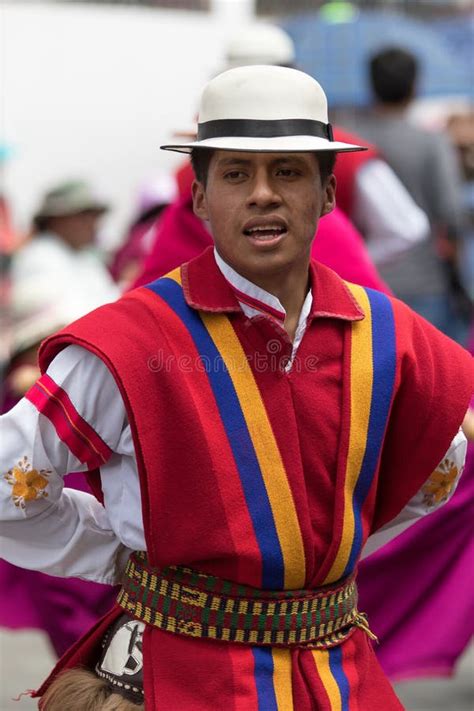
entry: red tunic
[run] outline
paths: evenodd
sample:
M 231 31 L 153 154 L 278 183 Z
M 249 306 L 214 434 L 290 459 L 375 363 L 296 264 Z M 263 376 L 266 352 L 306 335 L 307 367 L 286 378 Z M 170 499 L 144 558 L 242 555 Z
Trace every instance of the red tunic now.
M 177 271 L 90 314 L 47 342 L 41 353 L 42 368 L 69 342 L 84 346 L 102 358 L 115 377 L 125 402 L 134 438 L 141 483 L 144 524 L 148 554 L 152 565 L 184 564 L 243 584 L 272 589 L 313 588 L 352 573 L 367 535 L 397 514 L 426 480 L 447 449 L 465 413 L 472 389 L 472 363 L 467 353 L 393 298 L 346 284 L 328 268 L 312 262 L 313 304 L 304 336 L 290 373 L 282 367 L 292 347 L 285 333 L 265 317 L 247 320 L 215 262 L 211 249 Z M 144 675 L 146 711 L 208 711 L 216 705 L 236 711 L 362 711 L 394 711 L 402 707 L 380 669 L 366 634 L 359 630 L 341 646 L 328 651 L 270 649 L 180 637 L 155 629 L 146 629 L 144 641 Z M 115 609 L 62 659 L 57 669 L 92 662 L 104 631 L 118 613 Z

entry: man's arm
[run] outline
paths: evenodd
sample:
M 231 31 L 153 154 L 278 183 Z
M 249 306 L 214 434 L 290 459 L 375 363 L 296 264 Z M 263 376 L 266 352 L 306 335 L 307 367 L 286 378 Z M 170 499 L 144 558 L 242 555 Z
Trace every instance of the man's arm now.
M 362 552 L 362 559 L 367 557 L 398 536 L 421 518 L 436 511 L 450 500 L 455 492 L 463 471 L 467 452 L 467 440 L 461 429 L 453 440 L 450 447 L 439 464 L 421 488 L 402 510 L 397 517 L 370 536 Z
M 372 533 L 378 530 L 397 517 L 407 504 L 423 487 L 444 458 L 465 417 L 472 396 L 474 383 L 474 364 L 470 354 L 397 299 L 391 299 L 397 338 L 397 345 L 399 357 L 398 386 L 393 399 L 381 454 L 376 506 L 372 527 Z
M 54 575 L 79 577 L 107 583 L 115 583 L 129 551 L 117 535 L 105 509 L 92 495 L 70 489 L 64 489 L 63 476 L 72 471 L 83 471 L 119 465 L 123 437 L 129 438 L 124 407 L 114 380 L 103 363 L 83 349 L 73 346 L 58 355 L 46 373 L 12 411 L 1 417 L 0 542 L 2 556 L 14 564 Z

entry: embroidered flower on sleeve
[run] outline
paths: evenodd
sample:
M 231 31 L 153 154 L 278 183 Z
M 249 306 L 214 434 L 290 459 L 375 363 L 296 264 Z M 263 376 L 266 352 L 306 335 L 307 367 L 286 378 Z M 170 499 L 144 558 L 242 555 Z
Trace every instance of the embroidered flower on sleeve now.
M 12 499 L 16 507 L 24 509 L 27 503 L 38 499 L 47 497 L 46 487 L 48 486 L 48 476 L 53 472 L 44 469 L 38 470 L 33 468 L 25 455 L 17 464 L 4 475 L 4 479 L 12 486 Z
M 457 480 L 459 472 L 458 468 L 452 460 L 444 459 L 432 474 L 422 489 L 424 496 L 424 504 L 430 508 L 439 504 L 447 500 Z

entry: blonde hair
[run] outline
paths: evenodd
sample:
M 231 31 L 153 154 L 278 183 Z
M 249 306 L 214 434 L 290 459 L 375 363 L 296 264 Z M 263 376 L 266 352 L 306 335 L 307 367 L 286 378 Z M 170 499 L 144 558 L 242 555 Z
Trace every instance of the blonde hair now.
M 39 708 L 43 711 L 144 711 L 144 704 L 136 704 L 113 692 L 106 682 L 87 669 L 79 668 L 74 668 L 61 673 L 56 677 L 40 700 Z

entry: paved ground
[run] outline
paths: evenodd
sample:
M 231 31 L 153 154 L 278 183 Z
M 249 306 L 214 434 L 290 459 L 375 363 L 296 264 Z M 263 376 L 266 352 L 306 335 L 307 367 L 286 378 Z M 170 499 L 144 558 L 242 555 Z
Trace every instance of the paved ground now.
M 47 673 L 53 664 L 53 658 L 44 637 L 39 632 L 19 632 L 13 633 L 0 630 L 0 711 L 31 711 L 37 708 L 36 703 L 26 697 L 17 702 L 11 700 L 20 694 L 25 686 L 34 687 Z M 474 645 L 464 657 L 460 665 L 457 676 L 451 680 L 430 680 L 406 683 L 398 685 L 397 690 L 408 711 L 474 711 Z

